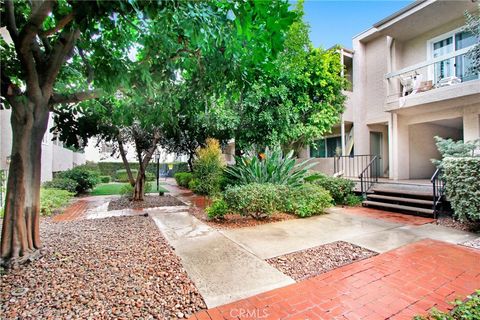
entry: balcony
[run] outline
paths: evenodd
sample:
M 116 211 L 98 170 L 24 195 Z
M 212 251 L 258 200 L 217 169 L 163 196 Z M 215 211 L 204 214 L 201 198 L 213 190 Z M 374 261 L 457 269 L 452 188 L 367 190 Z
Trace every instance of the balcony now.
M 385 110 L 398 112 L 402 109 L 410 109 L 416 107 L 426 108 L 431 105 L 440 108 L 442 104 L 448 107 L 456 107 L 475 103 L 480 101 L 480 81 L 479 74 L 471 71 L 469 58 L 467 54 L 470 48 L 469 47 L 446 54 L 393 72 L 388 73 L 384 76 L 388 83 L 388 92 L 385 104 Z

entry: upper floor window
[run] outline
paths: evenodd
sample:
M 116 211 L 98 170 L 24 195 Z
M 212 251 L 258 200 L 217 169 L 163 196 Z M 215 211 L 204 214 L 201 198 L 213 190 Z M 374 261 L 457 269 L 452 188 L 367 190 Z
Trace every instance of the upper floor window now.
M 471 69 L 473 62 L 466 54 L 463 54 L 458 56 L 435 63 L 431 71 L 434 83 L 438 83 L 440 80 L 451 77 L 457 78 L 462 82 L 473 80 L 479 78 L 479 74 L 471 71 Z M 441 36 L 429 41 L 431 56 L 430 58 L 436 58 L 466 48 L 473 47 L 475 44 L 475 36 L 470 32 L 459 30 L 457 30 Z

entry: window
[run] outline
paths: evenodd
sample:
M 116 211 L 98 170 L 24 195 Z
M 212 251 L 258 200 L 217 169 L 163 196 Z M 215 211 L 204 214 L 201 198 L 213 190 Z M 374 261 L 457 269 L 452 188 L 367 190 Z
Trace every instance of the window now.
M 450 59 L 448 59 L 438 62 L 433 65 L 433 77 L 434 83 L 438 83 L 441 80 L 448 77 L 457 77 L 463 82 L 473 80 L 479 78 L 479 74 L 471 72 L 472 60 L 464 54 Z M 466 48 L 472 47 L 475 43 L 475 36 L 470 32 L 459 29 L 431 40 L 430 45 L 431 58 L 435 58 Z
M 337 137 L 333 137 L 323 138 L 316 141 L 310 148 L 310 157 L 321 158 L 333 157 L 337 155 L 341 155 L 341 137 L 339 136 Z

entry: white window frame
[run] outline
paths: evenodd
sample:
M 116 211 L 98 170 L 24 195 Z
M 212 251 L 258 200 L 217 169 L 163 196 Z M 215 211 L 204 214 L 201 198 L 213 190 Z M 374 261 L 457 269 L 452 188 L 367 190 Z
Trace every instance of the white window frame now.
M 430 39 L 427 42 L 427 57 L 426 61 L 433 59 L 432 55 L 433 53 L 433 44 L 436 42 L 443 40 L 447 38 L 453 38 L 453 40 L 452 44 L 454 47 L 454 52 L 458 50 L 455 47 L 455 34 L 460 32 L 465 31 L 466 27 L 465 25 L 460 27 L 440 35 Z M 432 64 L 428 66 L 428 70 L 427 72 L 428 76 L 428 80 L 430 80 L 434 81 L 434 68 L 435 64 Z M 454 64 L 453 71 L 454 76 L 456 76 L 456 67 Z M 475 46 L 473 45 L 469 47 L 466 48 L 471 48 Z

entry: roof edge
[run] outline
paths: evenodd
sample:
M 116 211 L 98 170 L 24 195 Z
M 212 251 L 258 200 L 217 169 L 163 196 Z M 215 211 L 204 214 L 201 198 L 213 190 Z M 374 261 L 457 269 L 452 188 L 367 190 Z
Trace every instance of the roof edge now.
M 373 25 L 374 28 L 377 28 L 389 21 L 394 19 L 412 9 L 418 6 L 427 1 L 428 0 L 417 0 L 412 3 L 408 5 L 396 12 L 390 15 L 374 24 Z

